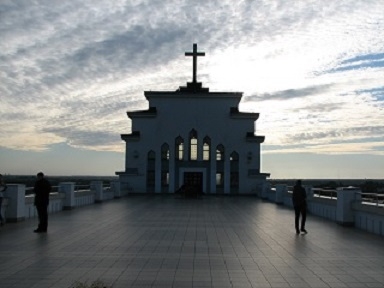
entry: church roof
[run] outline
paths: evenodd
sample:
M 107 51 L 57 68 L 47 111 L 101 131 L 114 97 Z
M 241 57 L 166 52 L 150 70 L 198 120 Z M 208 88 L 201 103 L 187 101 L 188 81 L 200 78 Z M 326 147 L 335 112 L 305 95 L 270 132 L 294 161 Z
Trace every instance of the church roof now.
M 127 114 L 129 118 L 141 118 L 141 117 L 145 118 L 152 117 L 156 117 L 157 113 L 157 108 L 155 107 L 150 107 L 150 108 L 146 110 L 132 111 L 128 111 Z
M 259 118 L 259 113 L 251 112 L 240 112 L 238 108 L 239 107 L 231 107 L 230 112 L 231 119 L 232 118 L 244 118 L 248 119 L 250 118 L 256 120 Z
M 259 136 L 254 134 L 254 132 L 248 132 L 246 135 L 246 141 L 249 142 L 263 143 L 265 139 L 265 136 Z
M 200 97 L 205 98 L 209 97 L 214 98 L 240 98 L 243 96 L 243 92 L 215 92 L 197 91 L 193 93 L 189 93 L 185 91 L 179 89 L 175 91 L 145 91 L 144 94 L 146 98 L 155 97 L 173 97 L 171 98 L 184 97 L 189 98 L 194 97 L 198 98 Z
M 128 134 L 121 134 L 121 139 L 125 141 L 139 141 L 140 139 L 140 131 L 132 131 L 132 133 Z

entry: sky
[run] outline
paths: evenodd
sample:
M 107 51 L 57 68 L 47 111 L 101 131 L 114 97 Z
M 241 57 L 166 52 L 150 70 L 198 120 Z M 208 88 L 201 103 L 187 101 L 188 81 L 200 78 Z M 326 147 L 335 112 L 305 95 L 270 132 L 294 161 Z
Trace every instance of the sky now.
M 307 0 L 255 0 L 251 1 L 215 0 L 178 1 L 154 0 L 107 1 L 89 0 L 17 0 L 0 0 L 0 174 L 34 174 L 42 170 L 48 175 L 111 175 L 124 169 L 125 144 L 119 136 L 130 132 L 131 124 L 125 112 L 149 108 L 143 91 L 173 91 L 191 80 L 191 57 L 185 57 L 184 52 L 192 50 L 192 43 L 198 43 L 198 50 L 207 54 L 198 59 L 197 79 L 212 91 L 244 92 L 239 111 L 261 113 L 256 125 L 256 134 L 266 136 L 262 147 L 262 172 L 271 173 L 271 178 L 384 179 L 384 12 L 384 0 L 347 0 L 329 1 Z

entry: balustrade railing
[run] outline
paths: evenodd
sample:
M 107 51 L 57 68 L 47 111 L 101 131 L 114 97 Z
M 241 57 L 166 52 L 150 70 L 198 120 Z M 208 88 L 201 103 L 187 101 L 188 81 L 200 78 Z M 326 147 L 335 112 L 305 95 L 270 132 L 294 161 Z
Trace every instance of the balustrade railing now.
M 26 187 L 25 190 L 25 195 L 30 195 L 34 194 L 34 187 Z M 51 194 L 52 193 L 57 193 L 59 189 L 59 186 L 52 186 Z
M 317 188 L 313 188 L 313 196 L 315 197 L 324 198 L 333 199 L 337 199 L 337 195 L 338 191 L 334 189 L 327 189 Z
M 310 213 L 336 222 L 342 225 L 351 226 L 384 236 L 384 193 L 363 193 L 359 187 L 342 187 L 335 189 L 313 188 L 310 186 L 304 186 L 307 193 L 308 204 L 307 208 Z M 273 187 L 271 186 L 266 186 L 259 195 L 264 199 L 267 199 L 280 205 L 284 205 L 289 207 L 293 207 L 291 198 L 292 196 L 292 187 L 283 184 L 279 184 Z
M 77 184 L 74 182 L 62 182 L 57 186 L 52 186 L 52 190 L 50 194 L 48 210 L 49 213 L 55 213 L 63 210 L 67 210 L 86 205 L 90 205 L 95 203 L 99 203 L 116 198 L 119 198 L 126 195 L 126 191 L 120 191 L 120 182 L 116 181 L 104 183 L 101 181 L 92 181 L 88 184 Z M 4 218 L 9 222 L 15 222 L 24 220 L 26 218 L 36 217 L 36 210 L 34 206 L 34 187 L 27 187 L 23 184 L 8 184 L 8 188 L 5 195 L 1 210 Z
M 89 184 L 75 184 L 75 186 L 74 191 L 77 192 L 90 191 L 91 189 L 91 185 Z M 26 195 L 30 195 L 34 194 L 34 187 L 26 187 L 25 189 L 25 193 Z M 52 193 L 58 193 L 59 191 L 59 186 L 52 186 L 51 194 Z M 110 188 L 111 184 L 109 183 L 102 185 L 103 189 L 107 189 Z
M 373 205 L 379 207 L 384 208 L 384 194 L 374 193 L 355 193 L 360 196 L 361 196 L 361 203 L 367 205 Z
M 75 185 L 74 191 L 77 192 L 89 191 L 91 190 L 91 186 L 88 184 L 89 185 L 85 184 L 86 185 L 82 184 L 80 185 L 79 183 L 79 185 Z

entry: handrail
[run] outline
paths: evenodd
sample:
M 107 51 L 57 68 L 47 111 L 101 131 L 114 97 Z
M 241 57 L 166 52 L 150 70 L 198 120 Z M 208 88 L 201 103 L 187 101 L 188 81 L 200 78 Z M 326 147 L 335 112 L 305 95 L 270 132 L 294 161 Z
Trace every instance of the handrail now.
M 26 187 L 25 190 L 25 195 L 29 195 L 34 194 L 34 187 Z M 55 193 L 58 192 L 59 188 L 59 186 L 52 186 L 52 188 L 51 193 Z
M 87 190 L 91 190 L 91 184 L 75 184 L 74 190 L 75 192 Z M 25 189 L 26 193 L 24 194 L 28 195 L 35 194 L 33 193 L 34 187 L 26 187 Z M 52 186 L 52 190 L 51 193 L 58 192 L 59 190 L 59 186 Z M 107 188 L 111 187 L 111 183 L 106 183 L 101 187 L 106 188 Z
M 361 196 L 361 203 L 369 205 L 375 205 L 375 206 L 383 208 L 384 206 L 384 194 L 378 193 L 368 193 L 356 192 L 356 194 Z
M 313 195 L 314 197 L 323 198 L 337 199 L 337 190 L 331 189 L 313 188 Z
M 78 185 L 76 184 L 75 183 L 74 192 L 84 191 L 87 190 L 91 190 L 91 185 L 87 184 Z

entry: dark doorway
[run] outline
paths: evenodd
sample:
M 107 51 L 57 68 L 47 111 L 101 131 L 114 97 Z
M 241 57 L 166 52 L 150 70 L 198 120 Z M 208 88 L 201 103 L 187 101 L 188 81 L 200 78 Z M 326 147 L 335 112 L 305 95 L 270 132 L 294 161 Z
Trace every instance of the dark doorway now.
M 203 173 L 201 172 L 184 172 L 184 183 L 186 190 L 186 196 L 196 196 L 196 197 L 202 194 L 203 190 Z

